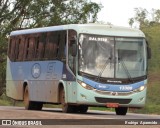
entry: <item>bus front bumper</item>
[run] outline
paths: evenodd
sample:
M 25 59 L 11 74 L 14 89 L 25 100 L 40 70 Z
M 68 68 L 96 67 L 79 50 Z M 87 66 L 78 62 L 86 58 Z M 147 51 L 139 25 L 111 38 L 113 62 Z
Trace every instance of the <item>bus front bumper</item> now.
M 122 92 L 121 94 L 117 93 L 115 94 L 111 92 L 108 95 L 108 91 L 105 95 L 105 92 L 101 92 L 96 90 L 88 90 L 80 86 L 79 87 L 79 91 L 77 97 L 77 104 L 81 104 L 91 106 L 103 106 L 108 107 L 108 104 L 113 104 L 113 106 L 117 104 L 119 108 L 120 107 L 124 107 L 137 108 L 143 108 L 145 104 L 146 98 L 146 94 L 147 88 L 140 92 L 138 92 L 127 94 L 122 95 Z

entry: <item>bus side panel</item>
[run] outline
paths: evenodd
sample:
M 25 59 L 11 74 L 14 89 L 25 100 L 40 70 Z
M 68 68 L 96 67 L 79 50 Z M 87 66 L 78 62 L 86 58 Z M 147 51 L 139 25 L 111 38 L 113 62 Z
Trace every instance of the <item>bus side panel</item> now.
M 26 81 L 28 85 L 29 89 L 29 97 L 31 101 L 53 102 L 57 102 L 58 100 L 58 84 L 60 79 L 61 81 L 62 77 L 63 63 L 59 61 L 36 61 L 16 62 L 12 62 L 8 61 L 7 66 L 7 96 L 8 96 L 14 99 L 18 99 L 22 100 L 23 98 L 23 82 Z
M 23 86 L 21 86 L 21 81 L 10 81 L 12 80 L 8 81 L 7 79 L 6 84 L 6 92 L 7 96 L 13 99 L 18 100 L 23 100 Z
M 70 72 L 66 65 L 64 65 L 63 70 L 63 85 L 66 93 L 65 94 L 65 98 L 67 99 L 65 99 L 67 103 L 76 103 L 77 99 L 77 89 L 76 80 L 75 76 L 71 73 L 71 70 Z
M 58 101 L 58 85 L 59 81 L 57 80 L 51 81 L 51 80 L 49 81 L 45 80 L 43 81 L 30 81 L 29 83 L 30 99 L 31 101 L 35 101 L 48 102 L 57 103 Z
M 11 66 L 11 63 L 7 57 L 7 66 L 6 75 L 7 73 L 6 80 L 6 92 L 7 96 L 12 98 L 16 100 L 23 100 L 23 90 L 22 81 L 20 80 L 14 80 L 13 75 L 11 71 L 10 64 Z

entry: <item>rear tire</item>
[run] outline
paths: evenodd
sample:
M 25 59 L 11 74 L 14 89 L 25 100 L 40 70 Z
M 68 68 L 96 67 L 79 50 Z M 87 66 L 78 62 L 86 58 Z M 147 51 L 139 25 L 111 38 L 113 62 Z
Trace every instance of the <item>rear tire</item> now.
M 126 107 L 117 107 L 119 108 L 115 108 L 116 114 L 117 115 L 126 115 L 128 108 Z
M 29 97 L 29 93 L 28 86 L 25 87 L 24 96 L 24 105 L 26 110 L 41 110 L 43 106 L 43 103 L 42 102 L 38 102 L 30 101 Z

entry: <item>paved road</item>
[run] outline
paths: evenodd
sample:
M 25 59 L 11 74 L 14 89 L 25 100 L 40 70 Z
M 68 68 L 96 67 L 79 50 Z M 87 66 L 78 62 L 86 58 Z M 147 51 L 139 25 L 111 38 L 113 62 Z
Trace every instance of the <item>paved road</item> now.
M 25 107 L 12 107 L 0 106 L 0 119 L 11 119 L 17 121 L 16 119 L 20 119 L 25 123 L 26 119 L 33 121 L 41 119 L 51 119 L 49 120 L 44 120 L 44 123 L 41 124 L 43 124 L 47 122 L 45 121 L 49 121 L 49 123 L 54 122 L 55 124 L 51 126 L 52 125 L 34 126 L 18 126 L 20 128 L 39 128 L 43 127 L 47 128 L 56 127 L 60 128 L 61 127 L 70 128 L 87 127 L 85 128 L 95 127 L 93 128 L 100 127 L 105 127 L 109 128 L 113 127 L 113 125 L 115 125 L 114 127 L 122 128 L 124 127 L 128 128 L 132 128 L 136 126 L 132 125 L 117 125 L 115 124 L 120 122 L 120 124 L 124 122 L 126 120 L 127 122 L 125 123 L 135 124 L 137 123 L 136 119 L 140 119 L 138 121 L 139 124 L 141 119 L 151 119 L 151 121 L 157 121 L 157 119 L 160 119 L 160 115 L 151 115 L 137 114 L 129 113 L 125 116 L 118 116 L 113 112 L 91 111 L 93 110 L 88 111 L 86 114 L 66 114 L 62 113 L 61 109 L 49 108 L 43 108 L 43 110 L 41 111 L 28 111 L 23 108 Z M 146 125 L 144 126 L 140 125 L 137 127 L 149 128 L 151 127 L 156 128 L 160 127 L 160 126 L 156 125 L 152 126 L 150 125 Z M 0 126 L 0 128 L 11 128 L 10 126 Z M 106 122 L 112 125 L 102 125 L 103 123 L 105 124 Z M 30 122 L 33 123 L 42 123 L 39 121 L 35 122 Z M 17 126 L 13 126 L 11 127 L 13 128 L 17 128 Z M 73 124 L 75 123 L 77 125 L 70 125 L 70 123 Z M 62 123 L 64 125 L 58 125 Z M 98 121 L 98 122 L 95 121 L 99 120 Z M 66 123 L 70 122 L 69 123 L 69 124 Z M 116 120 L 111 120 L 114 119 Z M 123 119 L 122 121 L 120 120 Z M 129 121 L 127 120 L 130 119 Z M 67 120 L 68 122 L 65 121 Z M 83 125 L 80 124 L 82 123 Z M 87 125 L 90 124 L 92 125 Z

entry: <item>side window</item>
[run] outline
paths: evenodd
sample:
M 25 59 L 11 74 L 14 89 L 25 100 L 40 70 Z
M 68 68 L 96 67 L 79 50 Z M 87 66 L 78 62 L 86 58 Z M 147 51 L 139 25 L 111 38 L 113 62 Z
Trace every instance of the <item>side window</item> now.
M 38 54 L 37 55 L 38 59 L 43 59 L 44 57 L 45 49 L 46 39 L 46 35 L 47 37 L 46 33 L 40 33 L 37 46 L 38 50 Z
M 72 56 L 72 52 L 73 48 L 72 49 L 73 44 L 72 46 L 73 40 L 77 40 L 76 39 L 77 34 L 76 31 L 72 30 L 69 30 L 68 33 L 68 64 L 71 69 L 73 72 L 74 74 L 76 70 L 76 62 L 75 57 Z
M 57 56 L 58 42 L 58 34 L 56 32 L 52 32 L 49 38 L 49 41 L 51 46 L 50 49 L 51 47 L 50 51 L 50 55 L 51 59 L 55 59 Z
M 25 55 L 24 59 L 27 60 L 33 60 L 35 53 L 35 37 L 31 35 L 28 35 L 25 41 Z
M 9 45 L 8 54 L 11 61 L 15 61 L 16 56 L 15 55 L 16 39 L 15 37 L 11 37 L 9 43 Z
M 57 54 L 57 50 L 58 46 L 57 47 L 58 41 L 58 36 L 57 32 L 48 32 L 47 35 L 47 40 L 45 50 L 45 58 L 48 58 L 50 60 L 51 59 L 55 59 L 57 55 L 55 54 Z
M 24 36 L 14 36 L 16 37 L 11 37 L 9 44 L 8 54 L 11 61 L 23 61 L 24 46 L 25 42 L 24 43 L 25 39 L 24 41 Z
M 12 47 L 13 38 L 10 37 L 8 45 L 8 49 L 7 53 L 10 59 L 11 59 L 11 55 Z
M 58 37 L 58 43 L 57 54 L 57 58 L 61 60 L 64 60 L 66 57 L 65 53 L 66 39 L 66 31 L 60 31 Z
M 16 60 L 19 61 L 23 61 L 24 45 L 25 43 L 25 37 L 24 36 L 20 36 L 17 41 L 17 51 Z
M 39 58 L 39 52 L 40 54 L 39 48 L 40 36 L 39 38 L 40 34 L 36 34 L 35 39 L 35 57 L 34 55 L 35 60 L 38 60 Z
M 16 62 L 18 60 L 19 52 L 20 47 L 19 49 L 19 47 L 21 40 L 18 36 L 16 40 L 16 46 L 15 50 L 16 54 L 15 52 L 16 56 Z
M 44 39 L 47 39 L 43 41 L 45 45 L 43 45 L 44 51 L 44 56 L 45 60 L 48 59 L 46 60 L 56 59 L 63 60 L 64 58 L 64 61 L 66 57 L 65 53 L 66 37 L 66 31 L 52 31 L 54 32 L 49 32 L 46 34 L 46 38 Z
M 25 61 L 40 60 L 50 60 L 54 59 L 65 60 L 66 56 L 65 48 L 66 44 L 66 31 L 54 31 L 50 32 L 40 33 L 33 34 L 23 35 L 12 37 L 11 38 L 9 42 L 9 47 L 8 52 L 9 58 L 13 61 L 20 61 L 27 60 Z
M 44 58 L 49 59 L 50 58 L 51 44 L 50 38 L 52 37 L 50 32 L 48 32 L 47 35 L 46 40 L 45 51 Z

